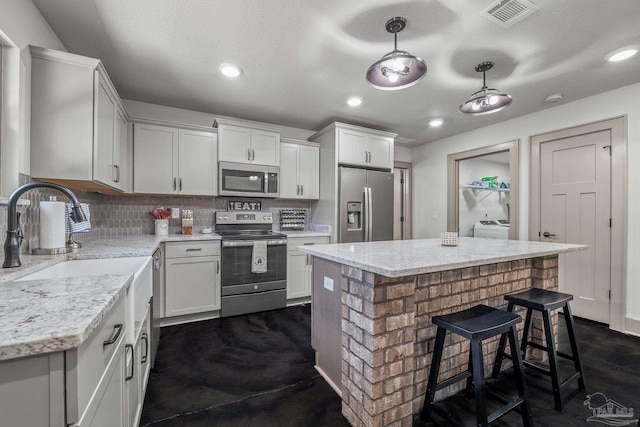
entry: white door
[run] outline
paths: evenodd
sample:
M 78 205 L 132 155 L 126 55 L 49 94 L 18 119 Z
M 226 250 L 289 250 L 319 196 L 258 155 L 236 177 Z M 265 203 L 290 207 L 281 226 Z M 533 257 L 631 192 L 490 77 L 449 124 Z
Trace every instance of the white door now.
M 366 135 L 359 132 L 339 129 L 339 152 L 338 161 L 341 163 L 346 163 L 360 165 L 366 165 L 365 144 Z
M 308 256 L 306 253 L 299 251 L 291 251 L 288 253 L 287 266 L 287 299 L 307 297 L 310 295 L 309 268 L 308 267 Z
M 206 312 L 220 309 L 220 293 L 219 288 L 220 256 L 203 256 L 190 258 L 174 258 L 166 260 L 165 275 L 165 311 L 167 317 Z
M 275 166 L 280 166 L 280 152 L 279 148 L 280 142 L 280 134 L 276 132 L 272 132 L 260 130 L 251 130 L 251 163 L 255 164 Z
M 114 178 L 113 157 L 114 132 L 115 116 L 115 102 L 101 75 L 97 72 L 97 97 L 95 101 L 95 135 L 94 152 L 93 175 L 94 180 L 98 181 L 111 186 L 115 186 Z
M 303 199 L 319 199 L 319 187 L 320 183 L 319 172 L 319 147 L 302 146 L 300 148 L 300 173 L 301 195 Z M 287 166 L 283 161 L 283 165 Z
M 552 141 L 541 144 L 541 165 L 540 198 L 541 240 L 560 243 L 576 243 L 589 245 L 589 250 L 569 253 L 560 258 L 559 284 L 560 290 L 574 295 L 574 300 L 571 304 L 574 315 L 609 324 L 611 261 L 611 183 L 611 132 L 606 130 Z
M 196 195 L 204 195 L 211 196 L 217 194 L 217 135 L 207 132 L 179 129 L 179 153 L 178 151 L 179 164 L 178 168 L 179 172 L 178 190 L 181 194 Z
M 127 124 L 123 113 L 120 109 L 116 109 L 115 124 L 113 150 L 114 177 L 115 187 L 126 192 L 127 189 L 129 176 L 128 176 L 127 141 Z
M 220 125 L 218 131 L 218 140 L 219 144 L 218 151 L 218 157 L 220 161 L 236 162 L 241 163 L 250 163 L 250 149 L 251 133 L 250 129 L 241 127 L 226 125 Z
M 280 156 L 282 164 L 280 168 L 280 187 L 279 198 L 299 198 L 299 185 L 298 178 L 300 173 L 299 168 L 299 145 L 297 144 L 282 143 L 280 146 Z
M 150 125 L 134 124 L 134 193 L 161 194 L 174 194 L 177 190 L 178 129 Z
M 392 144 L 389 138 L 374 136 L 368 136 L 366 146 L 365 144 L 365 149 L 369 154 L 369 165 L 371 166 L 389 168 L 391 167 L 391 156 Z

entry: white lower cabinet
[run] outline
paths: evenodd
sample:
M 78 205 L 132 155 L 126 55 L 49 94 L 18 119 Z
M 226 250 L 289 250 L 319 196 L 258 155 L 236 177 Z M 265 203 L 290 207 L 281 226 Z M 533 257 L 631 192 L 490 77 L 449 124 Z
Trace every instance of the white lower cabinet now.
M 125 379 L 127 387 L 127 427 L 137 427 L 140 421 L 146 388 L 150 372 L 150 331 L 151 327 L 150 320 L 150 305 L 146 309 L 146 314 L 136 336 L 136 342 L 132 349 L 131 353 L 133 357 L 127 359 L 127 367 Z
M 321 244 L 329 244 L 330 237 L 296 237 L 288 236 L 287 245 L 287 300 L 306 298 L 311 297 L 311 281 L 312 267 L 309 255 L 297 249 L 298 246 Z
M 194 242 L 165 243 L 165 317 L 170 317 L 208 312 L 220 309 L 220 241 L 202 241 Z

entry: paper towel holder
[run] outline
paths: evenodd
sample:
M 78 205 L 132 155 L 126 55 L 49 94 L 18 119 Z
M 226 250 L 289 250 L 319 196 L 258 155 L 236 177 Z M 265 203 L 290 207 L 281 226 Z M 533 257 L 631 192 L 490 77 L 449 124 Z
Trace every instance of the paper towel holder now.
M 82 244 L 73 240 L 73 233 L 69 233 L 69 236 L 67 241 L 65 245 L 69 252 L 70 251 L 75 251 L 81 248 L 82 248 Z

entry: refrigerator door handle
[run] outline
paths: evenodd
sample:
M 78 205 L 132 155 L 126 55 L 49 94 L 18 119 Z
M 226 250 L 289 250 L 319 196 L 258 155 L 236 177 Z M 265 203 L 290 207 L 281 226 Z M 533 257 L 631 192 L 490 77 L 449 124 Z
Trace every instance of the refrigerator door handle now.
M 369 223 L 368 218 L 370 209 L 369 207 L 368 188 L 364 187 L 363 193 L 364 201 L 364 210 L 363 223 L 364 233 L 363 240 L 364 242 L 368 241 L 369 229 Z
M 368 196 L 368 201 L 369 209 L 367 217 L 369 222 L 368 228 L 368 232 L 367 241 L 372 241 L 372 234 L 373 232 L 372 227 L 373 223 L 372 196 L 372 192 L 370 187 L 367 188 Z

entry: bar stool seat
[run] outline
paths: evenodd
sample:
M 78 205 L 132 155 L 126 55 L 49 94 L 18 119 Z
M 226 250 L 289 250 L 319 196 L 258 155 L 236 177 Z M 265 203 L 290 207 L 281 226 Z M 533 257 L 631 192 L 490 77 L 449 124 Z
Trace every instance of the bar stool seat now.
M 522 320 L 520 316 L 513 313 L 482 305 L 478 305 L 468 309 L 447 315 L 433 317 L 432 322 L 438 326 L 430 373 L 421 417 L 422 421 L 427 422 L 431 420 L 432 411 L 437 413 L 452 424 L 457 425 L 448 413 L 433 402 L 436 391 L 462 380 L 467 379 L 467 395 L 475 394 L 477 425 L 484 427 L 512 410 L 520 412 L 525 426 L 532 426 L 530 406 L 527 397 L 527 391 L 517 338 L 516 325 Z M 499 394 L 490 394 L 506 405 L 491 414 L 487 414 L 486 397 L 487 391 L 485 386 L 482 344 L 482 340 L 502 334 L 503 339 L 508 339 L 515 359 L 514 365 L 516 373 L 516 385 L 519 396 L 515 399 L 507 398 Z M 470 340 L 470 350 L 468 370 L 440 382 L 437 381 L 443 352 L 445 338 L 447 330 Z
M 586 390 L 584 375 L 580 361 L 579 352 L 574 331 L 574 323 L 569 304 L 573 297 L 573 295 L 543 289 L 534 288 L 517 294 L 506 295 L 504 299 L 508 301 L 508 311 L 513 312 L 515 305 L 525 307 L 527 311 L 521 347 L 521 352 L 524 366 L 551 377 L 555 407 L 559 411 L 563 411 L 563 405 L 561 393 L 564 387 L 577 379 L 579 390 Z M 572 353 L 571 355 L 556 350 L 555 340 L 552 328 L 551 311 L 561 308 L 564 316 Z M 533 309 L 542 313 L 546 346 L 530 341 L 529 334 L 531 329 Z M 528 346 L 547 352 L 549 359 L 548 369 L 525 360 Z M 573 361 L 575 371 L 570 377 L 561 382 L 558 370 L 558 356 Z M 492 373 L 492 377 L 497 378 L 504 358 L 511 359 L 511 355 L 504 353 L 506 340 L 501 338 Z

